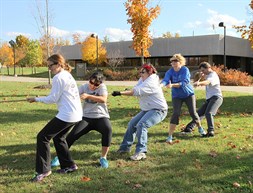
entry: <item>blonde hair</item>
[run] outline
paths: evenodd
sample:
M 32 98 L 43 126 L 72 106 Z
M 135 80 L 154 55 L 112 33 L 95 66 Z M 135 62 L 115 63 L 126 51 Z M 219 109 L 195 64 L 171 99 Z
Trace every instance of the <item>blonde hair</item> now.
M 71 67 L 68 63 L 66 63 L 65 59 L 62 55 L 58 54 L 53 54 L 55 55 L 51 55 L 47 60 L 47 61 L 51 61 L 51 62 L 60 64 L 61 67 L 65 70 L 69 72 L 71 72 L 72 68 Z
M 186 59 L 179 53 L 175 54 L 174 54 L 170 60 L 170 61 L 177 60 L 179 61 L 182 66 L 186 65 Z

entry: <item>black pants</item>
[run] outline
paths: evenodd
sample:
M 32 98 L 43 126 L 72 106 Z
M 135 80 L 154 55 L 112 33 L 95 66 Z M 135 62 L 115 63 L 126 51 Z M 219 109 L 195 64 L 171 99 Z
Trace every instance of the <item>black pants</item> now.
M 196 110 L 196 102 L 195 95 L 193 95 L 183 99 L 177 98 L 172 98 L 173 112 L 172 116 L 171 117 L 170 123 L 178 125 L 179 123 L 179 117 L 181 113 L 181 109 L 184 101 L 187 106 L 188 110 L 190 114 L 190 115 L 195 122 L 200 122 L 200 119 L 198 114 Z
M 50 140 L 53 138 L 54 145 L 61 165 L 61 168 L 65 168 L 74 165 L 74 161 L 72 160 L 66 140 L 66 136 L 68 132 L 72 127 L 75 123 L 70 123 L 62 121 L 59 119 L 55 117 L 38 133 L 37 138 L 37 143 L 36 164 L 36 172 L 39 173 L 44 173 L 50 171 L 51 169 L 50 160 L 51 162 L 50 145 Z
M 76 124 L 75 126 L 68 135 L 66 139 L 69 147 L 78 139 L 82 136 L 86 134 L 92 130 L 95 130 L 102 134 L 102 141 L 101 139 L 102 146 L 109 147 L 111 143 L 112 134 L 112 130 L 110 122 L 108 118 L 96 118 L 98 119 L 93 118 L 89 118 L 83 117 L 83 120 Z

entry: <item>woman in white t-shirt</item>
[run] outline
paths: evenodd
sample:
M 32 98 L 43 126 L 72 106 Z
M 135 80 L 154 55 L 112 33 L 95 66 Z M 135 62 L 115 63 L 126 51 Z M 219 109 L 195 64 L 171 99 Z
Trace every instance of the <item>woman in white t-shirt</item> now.
M 31 103 L 34 102 L 42 102 L 47 104 L 51 104 L 56 103 L 58 111 L 57 115 L 50 121 L 47 124 L 37 135 L 37 141 L 36 164 L 36 172 L 35 176 L 30 180 L 33 182 L 38 182 L 43 180 L 43 179 L 51 174 L 51 167 L 50 162 L 51 158 L 50 149 L 50 140 L 53 139 L 54 144 L 60 163 L 61 169 L 56 171 L 59 173 L 65 173 L 72 172 L 77 170 L 77 166 L 72 159 L 69 150 L 68 145 L 66 141 L 66 136 L 69 130 L 78 122 L 82 119 L 82 111 L 81 102 L 79 94 L 77 85 L 75 80 L 70 73 L 71 67 L 66 63 L 64 57 L 58 54 L 54 54 L 48 58 L 48 67 L 54 75 L 52 82 L 52 87 L 51 91 L 49 95 L 44 97 L 28 98 L 27 97 L 27 101 Z
M 197 111 L 200 118 L 201 119 L 204 117 L 206 117 L 208 127 L 207 132 L 203 137 L 213 137 L 214 135 L 214 119 L 213 117 L 217 112 L 219 108 L 222 104 L 223 102 L 223 98 L 220 86 L 220 80 L 216 72 L 212 70 L 211 66 L 210 64 L 206 62 L 202 62 L 201 64 L 200 62 L 199 68 L 201 72 L 204 76 L 206 80 L 200 81 L 198 81 L 194 82 L 194 86 L 206 86 L 206 100 L 202 106 Z M 193 130 L 196 124 L 193 120 L 186 126 L 185 130 L 190 131 L 188 130 Z

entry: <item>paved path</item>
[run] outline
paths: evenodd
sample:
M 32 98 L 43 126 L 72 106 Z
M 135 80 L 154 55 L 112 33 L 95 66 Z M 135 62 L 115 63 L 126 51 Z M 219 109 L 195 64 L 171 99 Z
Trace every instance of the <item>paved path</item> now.
M 0 76 L 0 82 L 4 81 L 8 81 L 25 82 L 42 82 L 47 83 L 49 79 L 45 78 L 39 78 L 23 77 L 5 76 Z M 253 86 L 222 86 L 222 91 L 231 91 L 244 93 L 248 93 L 253 94 Z M 117 86 L 133 86 L 138 82 L 134 81 L 105 81 L 106 85 Z M 76 81 L 79 83 L 83 83 L 88 81 Z M 195 89 L 204 89 L 204 87 L 199 87 Z

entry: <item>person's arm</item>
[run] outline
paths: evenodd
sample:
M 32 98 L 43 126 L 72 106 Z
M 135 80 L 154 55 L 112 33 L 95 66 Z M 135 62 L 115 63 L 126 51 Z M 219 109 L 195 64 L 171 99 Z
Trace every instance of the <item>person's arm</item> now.
M 102 103 L 106 103 L 107 101 L 107 95 L 98 96 L 94 95 L 91 95 L 89 94 L 84 93 L 80 95 L 80 97 L 82 100 L 89 99 L 95 102 Z
M 62 83 L 57 79 L 58 80 L 53 80 L 52 87 L 51 91 L 49 95 L 44 97 L 39 97 L 27 98 L 27 101 L 31 103 L 34 102 L 42 102 L 48 104 L 56 103 L 58 101 L 62 94 Z
M 128 90 L 126 91 L 113 91 L 112 96 L 117 96 L 124 95 L 129 96 L 133 96 L 134 91 L 132 90 Z
M 196 87 L 199 86 L 205 86 L 210 84 L 210 80 L 205 80 L 203 81 L 197 81 L 192 84 Z

